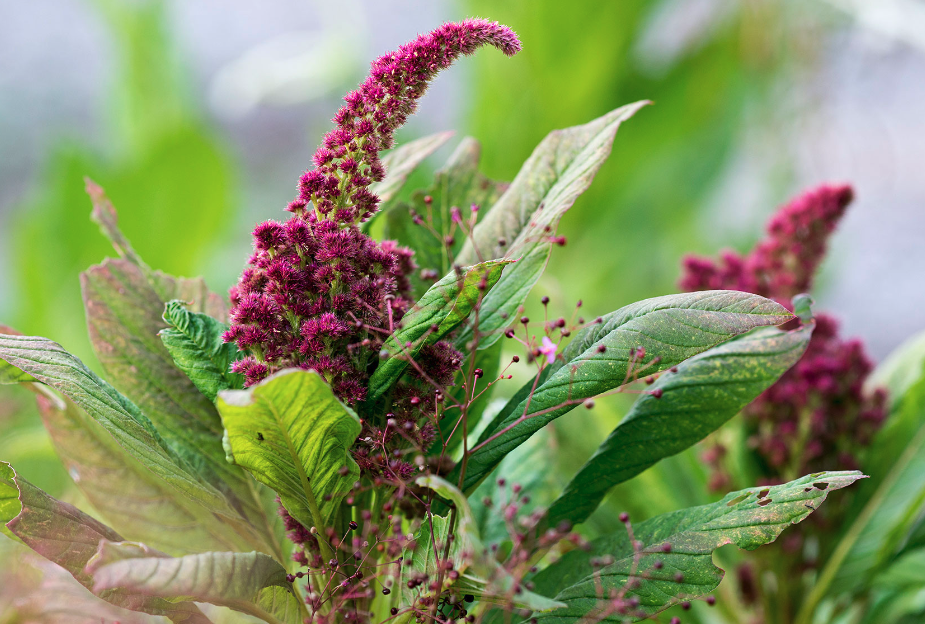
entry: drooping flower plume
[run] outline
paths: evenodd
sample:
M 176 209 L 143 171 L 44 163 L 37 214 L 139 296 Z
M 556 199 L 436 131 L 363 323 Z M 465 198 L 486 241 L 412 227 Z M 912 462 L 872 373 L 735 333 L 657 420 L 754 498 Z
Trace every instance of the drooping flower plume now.
M 811 472 L 823 467 L 858 468 L 857 452 L 867 446 L 885 418 L 885 395 L 883 391 L 865 393 L 862 387 L 872 367 L 860 340 L 843 340 L 838 336 L 838 322 L 831 315 L 816 315 L 816 327 L 803 359 L 743 411 L 751 433 L 750 443 L 761 459 L 770 482 L 785 479 L 789 474 Z M 718 261 L 691 256 L 684 259 L 684 274 L 679 284 L 686 290 L 730 289 L 751 292 L 772 298 L 789 307 L 791 298 L 811 289 L 815 274 L 824 256 L 828 240 L 853 197 L 851 187 L 826 185 L 805 193 L 780 209 L 768 222 L 765 238 L 746 256 L 725 250 Z M 714 489 L 726 489 L 730 477 L 718 469 L 713 478 Z M 720 469 L 723 449 L 715 448 L 706 453 L 708 460 Z
M 340 398 L 350 403 L 365 399 L 367 371 L 383 340 L 409 307 L 409 275 L 415 268 L 411 251 L 388 241 L 378 243 L 359 231 L 358 224 L 375 213 L 380 199 L 369 189 L 386 175 L 378 152 L 393 146 L 395 130 L 405 122 L 435 75 L 459 57 L 489 43 L 510 56 L 521 49 L 516 35 L 505 26 L 484 20 L 473 19 L 444 25 L 375 60 L 367 80 L 344 98 L 346 103 L 335 116 L 336 127 L 327 134 L 314 157 L 315 167 L 300 176 L 298 197 L 286 208 L 294 215 L 285 223 L 266 221 L 254 229 L 254 252 L 237 285 L 231 289 L 231 327 L 224 338 L 249 354 L 234 365 L 235 371 L 244 374 L 250 386 L 283 367 L 299 367 L 316 370 L 325 377 Z M 443 366 L 458 359 L 447 355 L 448 344 L 433 345 L 433 358 Z M 445 370 L 434 377 L 446 378 Z

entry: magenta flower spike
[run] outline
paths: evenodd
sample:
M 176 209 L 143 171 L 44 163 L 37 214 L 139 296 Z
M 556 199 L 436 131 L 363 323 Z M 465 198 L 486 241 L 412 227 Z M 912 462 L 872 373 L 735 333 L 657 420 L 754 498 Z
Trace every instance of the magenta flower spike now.
M 416 268 L 410 251 L 390 241 L 378 243 L 361 232 L 357 225 L 377 212 L 379 199 L 369 188 L 386 174 L 378 153 L 394 145 L 394 133 L 415 110 L 416 104 L 435 75 L 459 57 L 489 43 L 511 56 L 522 48 L 514 32 L 498 23 L 476 18 L 455 23 L 448 23 L 373 61 L 369 76 L 357 89 L 344 96 L 345 104 L 334 117 L 336 127 L 326 134 L 314 157 L 315 168 L 305 172 L 299 180 L 299 196 L 286 207 L 293 215 L 286 224 L 268 220 L 254 228 L 254 251 L 237 285 L 231 289 L 231 327 L 223 337 L 249 354 L 233 366 L 252 385 L 281 368 L 300 367 L 320 372 L 343 401 L 356 402 L 365 399 L 367 363 L 375 357 L 392 323 L 399 321 L 409 305 L 410 288 L 408 277 Z M 446 344 L 429 346 L 430 358 L 437 367 L 430 378 L 451 379 L 461 358 Z
M 881 390 L 866 394 L 862 386 L 873 367 L 860 340 L 843 340 L 838 334 L 838 322 L 828 314 L 817 314 L 812 338 L 802 359 L 742 412 L 754 430 L 750 442 L 772 473 L 772 482 L 791 472 L 810 472 L 821 466 L 853 469 L 858 467 L 857 451 L 866 447 L 886 417 L 886 394 Z M 768 222 L 765 237 L 746 256 L 725 250 L 718 261 L 692 256 L 684 259 L 684 273 L 679 285 L 685 290 L 731 289 L 756 293 L 771 298 L 792 309 L 791 298 L 811 288 L 815 273 L 825 254 L 827 241 L 853 198 L 851 186 L 822 185 L 799 196 L 774 214 Z M 713 477 L 713 488 L 723 490 L 728 483 L 728 476 L 719 471 Z M 718 467 L 720 454 L 713 450 L 708 461 Z M 810 442 L 800 442 L 808 430 Z

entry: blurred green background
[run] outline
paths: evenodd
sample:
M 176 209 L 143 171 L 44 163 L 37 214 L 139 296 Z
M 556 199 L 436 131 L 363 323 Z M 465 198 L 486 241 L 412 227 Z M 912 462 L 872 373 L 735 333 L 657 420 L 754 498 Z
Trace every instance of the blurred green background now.
M 483 170 L 493 178 L 510 181 L 536 144 L 552 129 L 580 124 L 634 99 L 655 101 L 620 129 L 613 155 L 561 225 L 569 244 L 556 250 L 530 307 L 549 294 L 554 314 L 568 314 L 579 298 L 589 318 L 638 299 L 674 291 L 680 259 L 687 252 L 712 253 L 726 246 L 745 248 L 758 238 L 766 215 L 802 188 L 831 179 L 855 182 L 859 198 L 835 240 L 817 301 L 844 320 L 847 334 L 862 336 L 878 357 L 923 325 L 924 294 L 916 267 L 925 259 L 922 164 L 925 160 L 925 8 L 915 0 L 880 0 L 877 6 L 912 9 L 895 14 L 850 1 L 594 0 L 461 0 L 300 2 L 49 0 L 3 7 L 0 28 L 0 232 L 0 321 L 26 333 L 52 337 L 96 368 L 86 335 L 78 273 L 111 253 L 89 216 L 83 180 L 88 175 L 106 189 L 119 211 L 122 227 L 149 265 L 177 275 L 203 274 L 213 289 L 222 292 L 232 284 L 248 253 L 250 227 L 258 220 L 279 217 L 342 95 L 363 77 L 369 60 L 443 21 L 474 15 L 503 21 L 520 33 L 525 50 L 512 60 L 487 49 L 440 77 L 399 139 L 406 140 L 445 129 L 458 129 L 457 137 L 424 167 L 437 169 L 461 136 L 474 135 L 483 145 Z M 2 386 L 0 393 L 0 457 L 14 462 L 26 477 L 53 494 L 72 497 L 25 390 Z M 608 506 L 646 516 L 704 500 L 703 470 L 693 450 L 662 463 L 610 497 Z M 571 475 L 619 420 L 626 403 L 617 397 L 559 421 L 541 442 L 557 450 L 558 474 Z M 605 529 L 613 515 L 601 512 L 592 521 Z

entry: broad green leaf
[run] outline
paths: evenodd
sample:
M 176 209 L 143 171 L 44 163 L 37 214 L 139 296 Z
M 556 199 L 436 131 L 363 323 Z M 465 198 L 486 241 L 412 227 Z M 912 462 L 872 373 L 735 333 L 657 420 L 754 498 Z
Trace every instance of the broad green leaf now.
M 438 275 L 446 274 L 457 262 L 455 258 L 463 246 L 467 237 L 458 225 L 452 235 L 454 241 L 449 245 L 447 239 L 453 228 L 451 210 L 454 206 L 460 210 L 463 218 L 468 220 L 471 214 L 470 207 L 474 204 L 485 210 L 495 203 L 507 185 L 490 180 L 479 171 L 481 152 L 480 143 L 471 137 L 465 137 L 442 168 L 435 172 L 433 184 L 426 189 L 414 191 L 408 203 L 398 204 L 386 217 L 385 236 L 415 250 L 415 260 L 419 267 L 436 271 Z M 430 284 L 413 275 L 411 279 L 414 294 L 418 297 L 426 291 Z M 411 214 L 412 209 L 427 222 L 427 227 L 415 224 Z M 474 264 L 490 258 L 476 258 L 469 264 Z
M 219 393 L 218 406 L 226 430 L 225 445 L 229 460 L 251 472 L 257 480 L 275 490 L 289 513 L 306 527 L 314 526 L 321 530 L 331 525 L 342 500 L 359 476 L 359 469 L 349 452 L 362 428 L 356 414 L 337 399 L 328 385 L 316 372 L 290 369 L 279 372 L 247 390 L 227 390 Z
M 57 453 L 74 482 L 102 518 L 126 538 L 144 542 L 173 554 L 184 554 L 214 550 L 250 550 L 256 547 L 275 553 L 279 546 L 262 546 L 261 536 L 249 525 L 217 515 L 151 472 L 134 456 L 119 445 L 106 430 L 69 399 L 63 400 L 41 385 L 36 393 L 39 412 Z M 264 523 L 275 515 L 267 516 L 264 511 Z
M 561 359 L 544 371 L 535 391 L 530 395 L 533 382 L 528 383 L 495 418 L 479 439 L 479 446 L 469 457 L 463 490 L 470 492 L 494 469 L 504 456 L 550 422 L 568 412 L 585 399 L 622 386 L 632 374 L 630 354 L 632 350 L 642 346 L 645 356 L 632 365 L 646 375 L 665 370 L 730 339 L 758 327 L 778 325 L 793 319 L 792 315 L 779 304 L 759 296 L 735 291 L 704 291 L 654 298 L 632 304 L 603 317 L 603 322 L 582 329 L 561 354 Z M 458 479 L 458 466 L 448 479 Z
M 891 406 L 895 406 L 908 390 L 914 386 L 922 377 L 925 370 L 925 331 L 908 339 L 879 364 L 865 382 L 865 390 L 872 391 L 878 388 L 884 388 L 888 391 Z
M 723 579 L 723 571 L 713 564 L 712 551 L 730 543 L 749 551 L 775 540 L 784 529 L 803 520 L 819 507 L 830 492 L 846 487 L 864 477 L 859 471 L 816 473 L 782 485 L 748 489 L 728 494 L 719 502 L 670 513 L 633 525 L 634 537 L 644 545 L 637 555 L 625 531 L 593 541 L 591 551 L 573 550 L 535 577 L 537 591 L 559 590 L 556 599 L 567 604 L 565 608 L 534 616 L 545 624 L 569 624 L 592 617 L 601 604 L 601 591 L 605 598 L 613 591 L 625 590 L 627 598 L 639 599 L 638 613 L 628 616 L 612 615 L 600 621 L 622 622 L 643 620 L 679 602 L 711 593 Z M 614 562 L 596 571 L 591 566 L 592 557 L 613 556 Z M 670 545 L 670 553 L 662 551 L 665 544 Z M 631 577 L 635 586 L 625 587 Z M 660 569 L 653 566 L 656 561 L 662 561 Z
M 65 569 L 81 584 L 92 589 L 92 580 L 84 568 L 96 552 L 98 544 L 103 540 L 122 541 L 121 536 L 110 528 L 95 520 L 71 505 L 55 499 L 18 476 L 9 464 L 0 461 L 0 490 L 7 492 L 11 489 L 16 489 L 20 508 L 13 519 L 6 522 L 6 527 L 34 551 Z M 108 602 L 117 606 L 156 615 L 164 615 L 176 622 L 186 622 L 199 624 L 209 622 L 191 602 L 171 602 L 156 598 L 150 598 L 133 591 L 114 590 L 95 593 Z
M 489 261 L 456 271 L 452 271 L 429 289 L 421 299 L 402 317 L 401 327 L 387 339 L 383 348 L 389 355 L 376 369 L 369 381 L 367 403 L 373 404 L 386 393 L 399 378 L 424 345 L 435 343 L 459 326 L 479 304 L 483 294 L 495 285 L 508 261 Z
M 506 258 L 526 260 L 519 271 L 513 271 L 502 278 L 498 292 L 486 297 L 479 320 L 479 331 L 487 337 L 479 346 L 486 349 L 501 337 L 500 330 L 505 327 L 543 272 L 551 250 L 550 237 L 554 234 L 560 219 L 589 186 L 600 167 L 610 154 L 615 136 L 621 124 L 648 102 L 642 101 L 619 108 L 585 125 L 553 131 L 539 144 L 504 194 L 478 225 L 460 253 L 458 260 L 462 264 L 473 263 L 479 259 Z M 460 341 L 470 340 L 469 332 L 462 332 Z
M 576 524 L 585 521 L 612 487 L 630 479 L 662 459 L 675 454 L 695 444 L 720 427 L 771 385 L 802 357 L 811 336 L 812 326 L 787 333 L 774 328 L 764 328 L 706 351 L 681 363 L 675 371 L 663 373 L 649 389 L 662 392 L 660 399 L 648 393 L 641 395 L 618 427 L 610 434 L 549 509 L 547 519 L 549 526 L 556 526 L 563 520 Z
M 169 327 L 159 331 L 159 336 L 177 366 L 208 399 L 214 402 L 219 391 L 229 389 L 241 389 L 244 385 L 243 375 L 231 372 L 231 364 L 244 356 L 233 343 L 224 343 L 222 335 L 229 327 L 209 316 L 189 311 L 183 302 L 175 300 L 167 303 L 162 317 Z
M 85 569 L 91 575 L 95 594 L 115 590 L 172 601 L 191 600 L 224 606 L 262 619 L 272 624 L 299 624 L 307 614 L 296 595 L 282 565 L 272 558 L 261 553 L 211 552 L 174 558 L 152 551 L 141 544 L 129 542 L 116 543 L 104 540 L 100 542 L 98 550 Z M 274 609 L 268 612 L 264 607 L 271 605 Z M 289 599 L 281 600 L 282 594 L 288 595 Z
M 150 268 L 135 251 L 118 226 L 118 215 L 113 205 L 101 187 L 88 178 L 85 178 L 85 187 L 93 206 L 90 218 L 99 226 L 102 233 L 110 242 L 121 258 L 139 268 L 145 276 L 162 302 L 177 299 L 190 302 L 192 311 L 205 313 L 223 322 L 227 320 L 228 306 L 224 299 L 210 291 L 202 278 L 178 278 Z
M 895 589 L 904 586 L 909 586 L 917 588 L 925 587 L 925 549 L 919 548 L 908 552 L 891 563 L 889 567 L 877 576 L 872 582 L 873 586 Z
M 170 448 L 192 467 L 192 471 L 225 495 L 251 519 L 261 515 L 249 487 L 246 473 L 226 462 L 221 442 L 223 432 L 220 418 L 211 399 L 203 395 L 183 372 L 174 365 L 173 359 L 157 334 L 168 326 L 162 318 L 164 304 L 139 267 L 126 259 L 107 260 L 81 274 L 81 283 L 92 345 L 111 383 L 138 406 Z
M 45 338 L 6 335 L 0 337 L 0 359 L 27 373 L 71 399 L 106 430 L 120 446 L 160 479 L 213 512 L 232 518 L 239 518 L 239 514 L 231 508 L 222 494 L 196 474 L 189 464 L 170 449 L 141 410 L 59 345 Z
M 427 476 L 416 479 L 417 485 L 431 490 L 444 499 L 452 502 L 456 508 L 454 538 L 450 546 L 450 558 L 466 565 L 457 565 L 456 570 L 461 576 L 455 583 L 464 591 L 478 597 L 480 601 L 488 603 L 505 602 L 511 597 L 518 608 L 539 612 L 548 611 L 565 605 L 538 594 L 521 588 L 519 592 L 514 591 L 517 581 L 497 561 L 489 550 L 482 543 L 472 510 L 466 497 L 453 485 L 438 476 Z M 436 578 L 437 572 L 437 552 L 442 560 L 449 533 L 451 519 L 434 515 L 423 520 L 421 528 L 415 536 L 415 544 L 412 550 L 403 555 L 411 560 L 410 571 Z M 411 603 L 414 593 L 405 591 L 403 584 L 402 589 L 407 605 Z M 468 558 L 460 558 L 462 552 L 470 553 Z M 453 584 L 449 579 L 444 578 L 445 586 Z
M 380 198 L 379 212 L 372 218 L 360 226 L 363 231 L 368 232 L 371 224 L 379 214 L 387 212 L 395 206 L 394 199 L 404 186 L 409 177 L 424 160 L 447 142 L 454 134 L 453 130 L 423 137 L 399 146 L 385 154 L 381 159 L 386 172 L 385 179 L 372 185 L 370 191 Z
M 911 358 L 908 347 L 901 347 L 899 352 L 906 351 L 904 358 L 920 363 L 919 376 L 915 383 L 901 382 L 907 388 L 902 395 L 894 398 L 887 425 L 878 433 L 868 450 L 873 479 L 860 490 L 847 516 L 854 520 L 844 533 L 822 571 L 799 615 L 798 621 L 809 623 L 817 604 L 826 596 L 861 590 L 897 556 L 915 529 L 925 507 L 925 375 L 921 358 Z M 921 340 L 914 338 L 910 344 L 925 347 Z

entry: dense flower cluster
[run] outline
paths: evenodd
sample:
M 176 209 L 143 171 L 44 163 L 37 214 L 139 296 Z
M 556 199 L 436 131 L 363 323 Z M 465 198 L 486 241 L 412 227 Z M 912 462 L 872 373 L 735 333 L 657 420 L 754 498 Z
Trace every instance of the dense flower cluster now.
M 287 206 L 293 216 L 285 223 L 266 221 L 254 230 L 254 252 L 237 285 L 231 289 L 231 327 L 224 338 L 249 354 L 233 366 L 252 385 L 279 369 L 290 367 L 312 368 L 324 376 L 341 399 L 353 403 L 365 399 L 368 370 L 381 343 L 409 307 L 410 288 L 407 276 L 415 269 L 411 251 L 388 241 L 378 243 L 359 231 L 358 224 L 375 213 L 380 199 L 369 188 L 386 174 L 377 153 L 393 145 L 393 133 L 414 110 L 430 80 L 462 54 L 467 54 L 488 43 L 511 55 L 521 48 L 515 34 L 508 28 L 482 19 L 447 24 L 376 60 L 365 83 L 344 98 L 346 103 L 335 116 L 336 127 L 328 133 L 314 157 L 315 168 L 301 175 L 298 197 Z M 447 379 L 446 366 L 459 359 L 440 344 L 429 354 L 440 366 L 425 376 Z
M 867 445 L 885 417 L 885 395 L 881 390 L 868 394 L 863 391 L 864 382 L 872 367 L 859 340 L 842 340 L 838 335 L 838 323 L 828 315 L 817 315 L 815 332 L 802 359 L 776 383 L 745 409 L 744 414 L 750 430 L 750 442 L 761 460 L 768 481 L 779 481 L 795 474 L 803 474 L 823 469 L 852 469 L 858 467 L 856 453 Z M 853 197 L 849 186 L 823 186 L 800 196 L 779 210 L 768 223 L 766 237 L 748 254 L 743 256 L 731 251 L 724 252 L 718 262 L 698 257 L 687 257 L 684 261 L 685 273 L 680 283 L 685 290 L 729 289 L 753 292 L 776 300 L 789 307 L 792 297 L 811 288 L 814 275 L 825 254 L 827 240 Z M 715 446 L 707 452 L 706 459 L 717 469 L 711 482 L 714 489 L 727 489 L 730 477 L 721 470 L 723 449 Z

